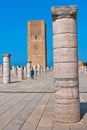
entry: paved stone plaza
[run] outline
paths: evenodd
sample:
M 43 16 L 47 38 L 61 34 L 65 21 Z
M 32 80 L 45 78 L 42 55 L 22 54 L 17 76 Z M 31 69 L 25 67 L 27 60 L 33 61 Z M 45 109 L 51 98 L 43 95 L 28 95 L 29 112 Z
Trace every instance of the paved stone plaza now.
M 54 116 L 54 107 L 53 109 L 54 103 L 54 97 L 53 78 L 53 72 L 51 71 L 49 72 L 47 72 L 47 73 L 37 77 L 33 80 L 29 79 L 20 81 L 19 82 L 16 76 L 15 76 L 10 80 L 13 81 L 9 84 L 3 84 L 2 81 L 2 77 L 0 77 L 0 130 L 87 130 L 87 74 L 80 72 L 79 76 L 80 82 L 79 87 L 80 85 L 80 96 L 81 116 L 81 120 L 79 123 L 65 124 L 56 122 Z

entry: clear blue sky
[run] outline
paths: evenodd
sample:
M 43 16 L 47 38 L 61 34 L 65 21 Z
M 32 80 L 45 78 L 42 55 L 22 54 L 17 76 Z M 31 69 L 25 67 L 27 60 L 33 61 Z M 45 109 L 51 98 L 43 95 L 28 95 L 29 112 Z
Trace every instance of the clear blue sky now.
M 2 54 L 6 53 L 10 53 L 12 55 L 11 58 L 11 64 L 18 65 L 25 65 L 27 62 L 27 21 L 32 20 L 45 20 L 47 32 L 46 31 L 47 39 L 47 62 L 48 66 L 51 66 L 53 63 L 52 41 L 52 23 L 51 8 L 52 6 L 67 5 L 77 5 L 78 7 L 78 16 L 77 20 L 78 24 L 78 47 L 79 45 L 78 54 L 79 60 L 87 61 L 87 0 L 0 0 L 0 63 L 2 63 Z

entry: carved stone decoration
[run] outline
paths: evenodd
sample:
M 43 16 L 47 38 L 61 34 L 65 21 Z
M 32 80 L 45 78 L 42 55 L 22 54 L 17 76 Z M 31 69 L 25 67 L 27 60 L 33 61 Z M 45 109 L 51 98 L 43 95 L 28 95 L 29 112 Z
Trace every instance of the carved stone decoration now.
M 41 55 L 42 54 L 41 49 L 42 45 L 41 47 L 41 43 L 36 43 L 32 42 L 31 46 L 31 50 L 30 48 L 32 55 Z
M 37 33 L 31 32 L 30 36 L 32 40 L 33 38 L 33 40 L 36 39 L 40 39 L 41 33 L 39 30 Z
M 64 17 L 70 18 L 68 17 L 76 18 L 77 10 L 77 6 L 65 6 L 67 7 L 61 6 L 63 7 L 58 6 L 57 7 L 53 7 L 52 10 L 52 14 L 53 20 L 60 18 L 66 18 Z
M 37 40 L 41 38 L 41 26 L 40 28 L 41 24 L 42 23 L 37 24 L 39 23 L 32 22 L 31 24 L 30 22 L 30 30 L 31 30 L 30 34 L 30 38 L 31 40 L 35 40 L 36 39 Z

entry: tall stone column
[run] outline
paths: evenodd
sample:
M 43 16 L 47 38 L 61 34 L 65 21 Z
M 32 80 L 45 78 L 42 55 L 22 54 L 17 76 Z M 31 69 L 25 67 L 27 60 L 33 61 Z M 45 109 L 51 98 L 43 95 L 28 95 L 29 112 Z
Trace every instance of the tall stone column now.
M 34 64 L 33 66 L 34 72 L 34 76 L 36 76 L 36 68 Z
M 38 75 L 40 75 L 40 65 L 38 63 L 37 67 Z
M 24 68 L 20 67 L 18 69 L 18 78 L 19 80 L 23 80 L 23 69 Z
M 23 73 L 24 79 L 27 79 L 27 69 L 24 65 Z
M 0 68 L 0 75 L 4 74 L 3 73 L 3 65 L 1 63 Z
M 14 76 L 18 75 L 17 74 L 17 67 L 16 66 L 12 66 L 11 74 Z
M 41 76 L 43 73 L 43 67 L 41 65 Z
M 54 57 L 54 74 L 55 98 L 55 117 L 58 122 L 70 123 L 74 122 L 78 122 L 80 119 L 80 115 L 79 96 L 79 91 L 78 72 L 78 57 L 77 52 L 78 48 L 77 41 L 77 32 L 76 21 L 77 7 L 75 6 L 68 6 L 64 7 L 53 7 L 52 9 L 53 27 L 53 39 Z
M 4 84 L 9 83 L 10 83 L 10 56 L 12 55 L 8 54 L 3 54 L 3 83 L 6 83 Z
M 31 77 L 30 76 L 31 70 L 31 61 L 27 63 L 27 78 Z

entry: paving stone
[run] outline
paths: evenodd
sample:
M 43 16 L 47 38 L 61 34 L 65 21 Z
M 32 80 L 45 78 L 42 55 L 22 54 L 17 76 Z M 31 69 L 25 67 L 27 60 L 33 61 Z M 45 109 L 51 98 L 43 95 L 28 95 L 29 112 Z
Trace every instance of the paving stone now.
M 24 107 L 24 105 L 18 105 L 16 106 L 15 106 L 11 108 L 2 115 L 0 117 L 0 126 L 3 127 L 7 125 L 15 116 L 16 115 L 20 112 L 18 111 L 21 111 Z
M 52 130 L 52 127 L 39 127 L 35 130 Z
M 87 128 L 80 127 L 78 128 L 70 128 L 70 130 L 87 130 Z
M 0 103 L 3 105 L 0 105 L 0 114 L 1 112 L 0 119 L 0 130 L 59 130 L 81 130 L 87 130 L 86 125 L 87 127 L 87 120 L 86 122 L 87 116 L 87 95 L 86 91 L 87 77 L 81 74 L 79 78 L 80 82 L 80 95 L 81 107 L 81 111 L 83 118 L 82 118 L 80 123 L 76 123 L 72 125 L 67 124 L 67 125 L 56 123 L 54 116 L 54 93 L 51 92 L 54 92 L 53 87 L 53 72 L 49 72 L 44 75 L 37 77 L 37 79 L 33 80 L 30 79 L 19 82 L 15 82 L 17 81 L 17 77 L 13 78 L 14 83 L 10 83 L 9 85 L 3 85 L 1 82 L 1 77 L 0 80 Z M 3 94 L 2 92 L 3 90 Z
M 39 121 L 30 121 L 28 122 L 22 126 L 21 130 L 36 130 L 36 129 L 38 122 Z
M 41 127 L 52 127 L 53 125 L 53 121 L 49 119 L 45 118 L 46 119 L 41 119 L 41 120 L 38 126 Z
M 3 130 L 19 130 L 20 126 L 18 125 L 10 125 L 6 126 Z
M 69 125 L 68 124 L 64 124 L 55 122 L 54 121 L 53 130 L 70 130 L 69 127 Z

